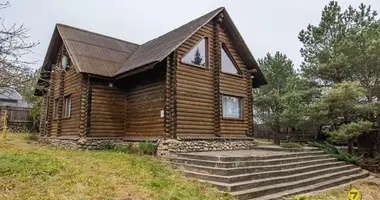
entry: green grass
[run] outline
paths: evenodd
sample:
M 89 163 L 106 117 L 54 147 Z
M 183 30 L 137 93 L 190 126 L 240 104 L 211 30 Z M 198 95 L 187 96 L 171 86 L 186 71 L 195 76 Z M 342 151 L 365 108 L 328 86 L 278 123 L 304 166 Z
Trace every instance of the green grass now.
M 182 177 L 165 162 L 150 156 L 144 156 L 112 151 L 88 151 L 66 150 L 37 144 L 33 141 L 27 140 L 29 136 L 25 134 L 8 134 L 7 139 L 0 139 L 0 199 L 46 199 L 76 199 L 80 200 L 91 199 L 170 199 L 174 200 L 181 199 L 231 199 L 233 198 L 218 191 L 209 184 Z

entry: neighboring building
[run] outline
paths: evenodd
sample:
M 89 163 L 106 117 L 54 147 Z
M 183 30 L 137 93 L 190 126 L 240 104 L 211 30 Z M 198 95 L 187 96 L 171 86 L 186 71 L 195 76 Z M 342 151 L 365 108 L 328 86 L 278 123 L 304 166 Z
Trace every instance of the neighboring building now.
M 29 131 L 32 129 L 33 121 L 30 112 L 31 105 L 28 104 L 14 88 L 0 88 L 0 112 L 2 117 L 5 110 L 7 113 L 7 126 L 8 130 L 15 131 Z M 0 127 L 2 127 L 4 123 L 0 123 Z
M 69 139 L 87 138 L 120 138 L 133 141 L 152 140 L 163 138 L 183 139 L 196 138 L 233 138 L 248 139 L 253 132 L 252 113 L 252 88 L 266 84 L 266 80 L 230 17 L 224 8 L 219 8 L 153 40 L 140 45 L 61 24 L 56 25 L 41 72 L 41 78 L 34 93 L 43 97 L 41 112 L 41 136 Z
M 13 88 L 0 88 L 0 107 L 7 107 L 5 106 L 11 107 L 26 108 L 30 108 L 30 106 L 26 101 L 22 99 L 21 95 Z

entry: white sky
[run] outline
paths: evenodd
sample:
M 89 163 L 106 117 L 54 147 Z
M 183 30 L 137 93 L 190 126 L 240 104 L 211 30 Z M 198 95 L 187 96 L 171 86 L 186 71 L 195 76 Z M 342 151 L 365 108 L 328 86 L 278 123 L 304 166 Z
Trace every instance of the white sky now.
M 12 6 L 4 10 L 0 10 L 0 16 L 6 18 L 6 24 L 24 24 L 29 30 L 30 40 L 40 42 L 33 55 L 29 55 L 28 58 L 38 61 L 34 67 L 39 67 L 43 60 L 56 23 L 61 23 L 100 33 L 140 44 L 159 36 L 208 12 L 221 6 L 226 8 L 250 49 L 256 59 L 264 57 L 267 52 L 273 53 L 277 51 L 284 53 L 295 62 L 295 68 L 301 63 L 302 59 L 299 52 L 301 45 L 297 37 L 301 29 L 305 29 L 309 23 L 318 24 L 323 7 L 328 4 L 329 0 L 218 0 L 195 0 L 189 1 L 169 0 L 70 0 L 10 0 Z M 380 0 L 339 0 L 340 5 L 345 8 L 349 5 L 356 7 L 362 2 L 376 10 L 380 10 Z

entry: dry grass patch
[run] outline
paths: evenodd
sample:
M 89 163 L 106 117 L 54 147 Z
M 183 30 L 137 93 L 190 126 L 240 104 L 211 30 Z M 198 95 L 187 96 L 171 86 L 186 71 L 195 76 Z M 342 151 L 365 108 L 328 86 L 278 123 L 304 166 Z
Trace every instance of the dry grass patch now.
M 291 199 L 298 200 L 347 200 L 348 198 L 347 194 L 350 189 L 350 188 L 354 188 L 358 190 L 361 194 L 363 200 L 379 200 L 380 198 L 380 179 L 375 178 L 375 179 L 363 181 L 349 185 L 342 187 L 329 190 L 316 194 L 307 195 L 303 196 L 297 196 Z
M 117 152 L 105 151 L 88 151 L 66 150 L 40 145 L 27 139 L 29 135 L 23 134 L 8 134 L 8 139 L 0 139 L 0 199 L 26 199 L 30 200 L 49 199 L 76 199 L 80 200 L 91 199 L 175 199 L 232 199 L 231 197 L 218 191 L 211 185 L 182 177 L 167 164 L 151 156 L 142 156 Z

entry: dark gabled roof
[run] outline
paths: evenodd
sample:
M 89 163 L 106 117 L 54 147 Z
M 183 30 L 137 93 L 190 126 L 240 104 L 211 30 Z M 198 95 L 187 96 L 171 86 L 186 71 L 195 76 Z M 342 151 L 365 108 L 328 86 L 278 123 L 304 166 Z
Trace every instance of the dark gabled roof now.
M 159 37 L 149 41 L 141 45 L 132 55 L 122 66 L 115 75 L 119 75 L 123 73 L 137 68 L 148 64 L 161 61 L 177 48 L 200 28 L 214 18 L 218 13 L 225 8 L 221 7 L 186 24 L 163 35 Z
M 51 44 L 58 44 L 58 46 L 63 42 L 77 71 L 87 73 L 110 77 L 112 77 L 120 67 L 132 54 L 140 45 L 129 42 L 103 35 L 99 34 L 62 24 L 57 24 L 53 36 Z M 55 55 L 53 51 L 48 51 L 45 61 Z
M 57 24 L 47 53 L 43 67 L 49 67 L 49 62 L 54 63 L 54 56 L 58 52 L 58 48 L 63 42 L 72 60 L 77 71 L 87 73 L 108 77 L 113 77 L 120 78 L 131 72 L 139 73 L 153 66 L 164 59 L 204 25 L 210 21 L 222 11 L 225 17 L 223 21 L 223 25 L 230 36 L 232 41 L 236 46 L 237 51 L 241 55 L 244 62 L 249 69 L 256 69 L 257 71 L 253 80 L 253 86 L 256 87 L 266 84 L 267 82 L 258 65 L 224 7 L 221 7 L 202 16 L 184 25 L 157 38 L 140 45 L 114 38 L 61 24 Z

